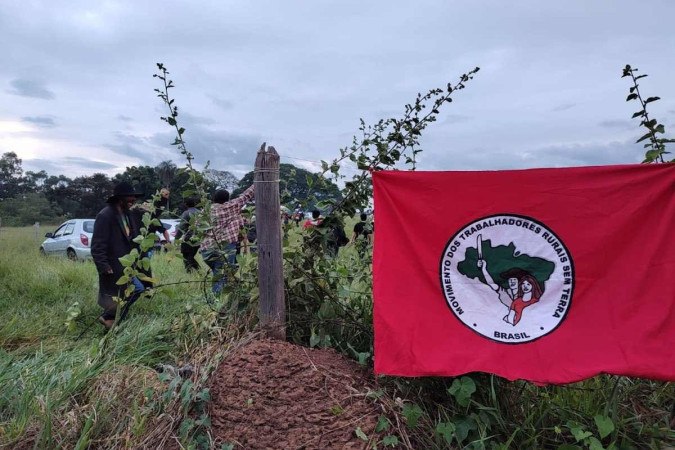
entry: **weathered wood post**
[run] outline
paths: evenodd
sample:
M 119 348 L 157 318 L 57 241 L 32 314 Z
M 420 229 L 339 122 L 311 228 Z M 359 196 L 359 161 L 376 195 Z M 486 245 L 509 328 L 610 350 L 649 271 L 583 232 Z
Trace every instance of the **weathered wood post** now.
M 280 212 L 279 174 L 279 155 L 271 145 L 266 151 L 264 142 L 257 154 L 254 172 L 255 194 L 255 208 L 258 249 L 258 275 L 260 298 L 260 321 L 262 329 L 272 338 L 285 340 L 286 331 L 285 326 L 285 309 Z

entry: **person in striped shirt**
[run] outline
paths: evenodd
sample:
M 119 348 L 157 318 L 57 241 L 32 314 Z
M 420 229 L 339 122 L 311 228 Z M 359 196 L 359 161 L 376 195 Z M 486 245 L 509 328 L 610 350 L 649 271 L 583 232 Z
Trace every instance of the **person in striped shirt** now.
M 219 295 L 228 279 L 223 271 L 225 264 L 234 267 L 236 263 L 236 247 L 240 237 L 241 229 L 245 226 L 245 221 L 241 211 L 245 204 L 254 198 L 254 185 L 252 185 L 237 198 L 230 201 L 230 193 L 225 189 L 217 190 L 214 194 L 210 214 L 211 229 L 207 231 L 200 247 L 201 254 L 205 262 L 212 270 L 214 282 L 212 286 L 213 294 Z

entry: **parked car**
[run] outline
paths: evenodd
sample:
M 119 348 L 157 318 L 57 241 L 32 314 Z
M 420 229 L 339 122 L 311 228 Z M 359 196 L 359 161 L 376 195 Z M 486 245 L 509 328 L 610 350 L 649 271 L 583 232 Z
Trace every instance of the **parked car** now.
M 169 235 L 169 243 L 173 243 L 175 239 L 178 224 L 180 223 L 180 219 L 161 219 L 160 221 L 163 225 L 168 231 Z M 158 243 L 161 243 L 165 241 L 163 233 L 157 231 L 157 235 L 159 239 Z
M 47 238 L 41 245 L 39 250 L 42 255 L 60 255 L 65 256 L 72 260 L 83 260 L 91 258 L 91 251 L 90 246 L 94 228 L 94 219 L 72 219 L 63 223 L 52 233 L 48 233 L 44 236 Z

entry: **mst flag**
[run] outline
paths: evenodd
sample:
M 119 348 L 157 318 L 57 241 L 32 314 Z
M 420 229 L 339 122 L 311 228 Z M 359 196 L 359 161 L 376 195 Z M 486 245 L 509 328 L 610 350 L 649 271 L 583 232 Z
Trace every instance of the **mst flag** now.
M 490 372 L 509 379 L 525 379 L 540 383 L 568 383 L 604 373 L 675 381 L 675 164 L 655 164 L 484 172 L 376 172 L 373 176 L 377 225 L 375 236 L 374 280 L 375 371 L 380 374 L 411 376 L 452 376 L 475 371 Z

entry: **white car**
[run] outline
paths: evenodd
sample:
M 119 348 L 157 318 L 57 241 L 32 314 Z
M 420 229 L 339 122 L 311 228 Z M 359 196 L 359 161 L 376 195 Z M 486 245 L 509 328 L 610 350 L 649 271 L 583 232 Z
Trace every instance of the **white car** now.
M 94 219 L 72 219 L 63 223 L 52 233 L 48 233 L 44 236 L 47 238 L 41 245 L 39 250 L 42 255 L 59 255 L 66 256 L 72 260 L 83 260 L 91 258 L 91 251 L 90 246 L 94 228 Z
M 164 228 L 168 230 L 169 236 L 169 243 L 173 243 L 175 239 L 178 224 L 180 223 L 180 219 L 161 219 L 160 221 L 164 227 Z M 163 233 L 157 232 L 158 239 L 158 243 L 161 243 L 165 241 Z

